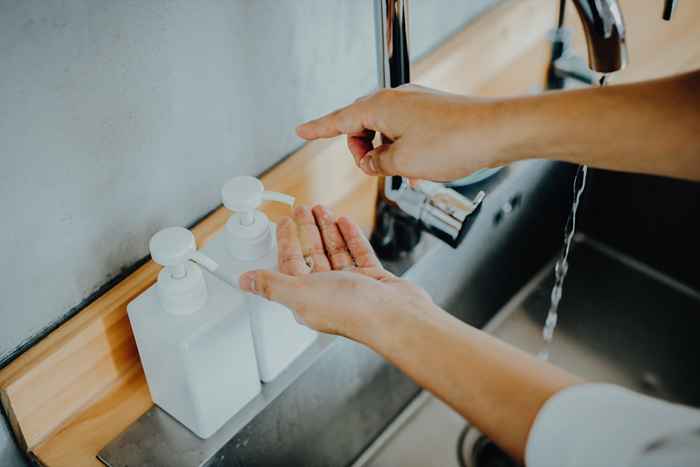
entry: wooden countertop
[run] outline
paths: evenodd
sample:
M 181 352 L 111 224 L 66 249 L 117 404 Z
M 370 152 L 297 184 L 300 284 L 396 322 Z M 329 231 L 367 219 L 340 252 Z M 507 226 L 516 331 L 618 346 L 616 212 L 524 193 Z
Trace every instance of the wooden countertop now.
M 138 358 L 126 312 L 126 304 L 154 282 L 159 266 L 148 262 L 0 372 L 0 397 L 20 445 L 44 465 L 55 467 L 101 466 L 95 453 L 150 408 L 152 402 Z M 543 82 L 549 55 L 546 33 L 555 23 L 555 2 L 551 0 L 506 0 L 473 22 L 442 46 L 415 65 L 414 74 L 417 83 L 463 94 L 498 95 L 526 93 Z M 341 138 L 331 140 L 311 143 L 261 177 L 267 188 L 294 194 L 300 203 L 322 202 L 358 220 L 366 231 L 372 227 L 377 180 L 365 176 L 355 168 Z M 631 62 L 629 67 L 615 78 L 615 82 L 632 81 L 700 67 L 700 2 L 681 2 L 673 23 L 660 21 L 661 0 L 623 0 L 622 5 L 627 22 Z M 200 246 L 222 227 L 229 215 L 221 208 L 193 228 Z M 569 14 L 571 24 L 578 30 L 577 50 L 585 52 L 577 18 Z M 266 211 L 274 220 L 288 211 L 271 203 Z

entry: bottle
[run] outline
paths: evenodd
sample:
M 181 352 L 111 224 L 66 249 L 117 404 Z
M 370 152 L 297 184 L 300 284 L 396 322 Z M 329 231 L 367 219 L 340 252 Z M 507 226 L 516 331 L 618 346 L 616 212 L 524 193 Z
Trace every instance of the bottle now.
M 284 194 L 266 191 L 260 180 L 249 176 L 241 176 L 229 180 L 222 189 L 222 200 L 225 207 L 233 212 L 223 231 L 210 240 L 203 250 L 220 264 L 219 273 L 228 278 L 237 279 L 244 272 L 261 269 L 277 270 L 277 248 L 275 231 L 276 227 L 259 208 L 263 201 L 277 201 L 293 206 L 294 198 Z M 284 306 L 248 293 L 248 305 L 251 316 L 251 324 L 259 371 L 262 381 L 269 382 L 275 378 L 307 348 L 312 344 L 317 335 L 315 331 L 298 323 L 293 312 Z
M 214 261 L 197 251 L 194 237 L 189 230 L 179 227 L 162 229 L 151 238 L 149 246 L 153 260 L 163 266 L 156 283 L 128 304 L 128 314 L 151 395 L 156 404 L 201 438 L 208 438 L 259 393 L 261 388 L 250 326 L 250 317 L 244 305 L 244 294 L 209 273 L 219 267 Z

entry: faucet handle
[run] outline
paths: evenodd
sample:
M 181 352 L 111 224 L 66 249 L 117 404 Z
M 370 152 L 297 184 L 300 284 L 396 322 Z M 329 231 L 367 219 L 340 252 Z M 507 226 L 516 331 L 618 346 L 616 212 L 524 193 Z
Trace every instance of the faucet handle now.
M 447 187 L 442 184 L 429 181 L 419 181 L 413 187 L 404 181 L 401 186 L 392 190 L 391 199 L 404 211 L 413 217 L 419 220 L 422 228 L 455 248 L 459 245 L 473 223 L 485 197 L 483 190 L 472 200 L 452 189 Z

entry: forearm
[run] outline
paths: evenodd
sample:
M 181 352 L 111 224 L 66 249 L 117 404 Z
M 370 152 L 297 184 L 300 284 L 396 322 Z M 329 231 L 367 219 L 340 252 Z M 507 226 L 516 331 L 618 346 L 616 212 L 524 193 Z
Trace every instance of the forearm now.
M 535 358 L 461 322 L 437 307 L 420 305 L 414 308 L 382 313 L 373 327 L 375 331 L 365 342 L 383 355 L 423 387 L 444 401 L 516 458 L 523 460 L 528 433 L 540 408 L 555 392 L 578 382 L 575 377 Z
M 567 161 L 607 169 L 669 176 L 700 181 L 700 71 L 665 79 L 641 83 L 552 93 L 543 95 L 495 101 L 492 113 L 496 126 L 512 130 L 503 134 L 499 156 L 504 163 L 533 157 Z

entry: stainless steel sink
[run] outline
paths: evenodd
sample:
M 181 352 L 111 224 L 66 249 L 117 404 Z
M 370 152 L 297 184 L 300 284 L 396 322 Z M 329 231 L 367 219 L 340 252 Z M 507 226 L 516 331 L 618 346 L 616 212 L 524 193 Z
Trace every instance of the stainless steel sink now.
M 551 361 L 591 381 L 613 382 L 656 397 L 700 407 L 700 375 L 695 371 L 700 350 L 700 293 L 604 245 L 581 236 L 574 251 L 560 311 L 560 322 L 551 351 Z M 422 392 L 355 463 L 355 467 L 414 466 L 439 465 L 443 467 L 459 467 L 460 435 L 467 424 L 459 415 L 427 392 Z M 532 278 L 485 327 L 489 332 L 531 353 L 537 353 L 542 347 L 541 329 L 547 309 L 553 274 L 551 263 Z

